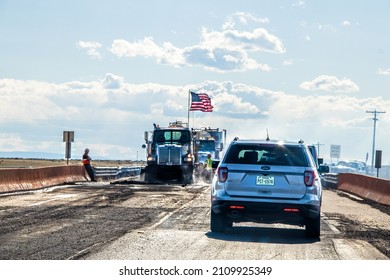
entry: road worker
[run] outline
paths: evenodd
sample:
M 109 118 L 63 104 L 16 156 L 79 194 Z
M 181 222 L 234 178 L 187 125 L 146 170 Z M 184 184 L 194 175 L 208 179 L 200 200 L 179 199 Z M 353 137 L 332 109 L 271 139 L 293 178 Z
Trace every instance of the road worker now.
M 205 178 L 206 180 L 211 181 L 212 176 L 213 172 L 213 170 L 212 166 L 213 160 L 211 154 L 208 154 L 206 159 L 205 162 L 205 173 L 204 171 Z
M 91 180 L 91 181 L 96 182 L 95 175 L 95 173 L 92 166 L 91 165 L 91 157 L 89 155 L 89 150 L 90 149 L 86 148 L 82 158 L 82 162 Z

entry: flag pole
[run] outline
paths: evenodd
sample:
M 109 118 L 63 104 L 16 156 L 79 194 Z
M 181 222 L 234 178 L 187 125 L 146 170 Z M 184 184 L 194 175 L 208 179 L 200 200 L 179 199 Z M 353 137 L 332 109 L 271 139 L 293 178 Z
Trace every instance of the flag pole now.
M 189 89 L 188 96 L 188 113 L 187 120 L 188 128 L 190 125 L 189 121 L 190 109 L 190 92 L 191 92 Z

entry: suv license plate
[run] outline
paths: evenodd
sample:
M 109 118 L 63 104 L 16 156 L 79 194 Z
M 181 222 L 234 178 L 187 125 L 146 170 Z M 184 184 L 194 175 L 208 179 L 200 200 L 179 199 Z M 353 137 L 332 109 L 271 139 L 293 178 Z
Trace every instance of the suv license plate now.
M 257 176 L 256 183 L 258 185 L 269 185 L 273 186 L 274 184 L 274 177 L 272 176 Z

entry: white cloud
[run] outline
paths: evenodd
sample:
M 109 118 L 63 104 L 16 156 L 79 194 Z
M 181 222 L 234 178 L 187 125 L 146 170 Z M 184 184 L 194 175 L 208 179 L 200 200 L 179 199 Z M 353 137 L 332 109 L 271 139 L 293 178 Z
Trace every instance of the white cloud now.
M 233 16 L 229 17 L 233 19 L 236 18 L 237 18 L 240 23 L 246 25 L 250 23 L 250 22 L 259 23 L 269 23 L 269 18 L 263 17 L 257 17 L 250 13 L 246 12 L 237 12 L 231 15 Z
M 243 51 L 239 50 L 231 50 L 224 48 L 215 48 L 211 49 L 206 47 L 198 46 L 186 49 L 183 54 L 185 58 L 188 65 L 195 66 L 201 66 L 208 70 L 219 72 L 221 73 L 230 71 L 235 72 L 240 72 L 250 70 L 254 70 L 259 69 L 265 71 L 270 71 L 271 69 L 268 65 L 264 64 L 259 64 L 254 59 L 250 59 L 247 53 Z
M 254 15 L 250 13 L 246 12 L 236 12 L 226 18 L 225 22 L 223 23 L 222 28 L 223 30 L 235 28 L 238 24 L 246 26 L 252 23 L 266 24 L 270 22 L 269 18 L 263 17 L 257 17 Z
M 102 84 L 104 88 L 111 89 L 116 89 L 120 88 L 123 82 L 123 77 L 117 76 L 113 74 L 109 73 L 107 73 L 105 77 L 102 81 Z
M 122 39 L 114 40 L 111 47 L 110 51 L 119 57 L 134 57 L 138 56 L 153 57 L 158 57 L 162 55 L 162 49 L 156 44 L 154 42 L 152 37 L 146 37 L 142 40 L 139 40 L 135 42 L 131 43 L 127 41 Z
M 292 3 L 293 8 L 294 7 L 305 8 L 305 2 L 303 0 L 299 0 L 296 2 Z
M 390 76 L 390 68 L 385 69 L 381 68 L 378 69 L 378 74 L 381 75 Z
M 203 40 L 202 44 L 210 46 L 223 46 L 228 49 L 240 49 L 248 51 L 264 51 L 278 54 L 285 53 L 286 49 L 280 39 L 274 35 L 270 34 L 266 29 L 262 28 L 258 28 L 251 31 L 247 31 L 241 32 L 237 30 L 226 30 L 222 32 L 213 31 L 209 32 L 205 29 L 203 29 L 202 36 Z
M 270 71 L 271 68 L 265 64 L 261 64 L 250 58 L 246 50 L 259 51 L 259 49 L 254 49 L 254 46 L 247 42 L 242 43 L 242 45 L 230 43 L 222 44 L 217 44 L 218 38 L 210 38 L 210 41 L 203 41 L 202 44 L 182 49 L 178 49 L 169 43 L 164 43 L 162 47 L 157 46 L 151 38 L 146 38 L 141 42 L 131 43 L 124 40 L 115 40 L 111 49 L 112 53 L 120 57 L 133 57 L 138 56 L 151 57 L 155 58 L 158 63 L 171 65 L 175 67 L 192 66 L 201 66 L 206 69 L 220 72 L 233 71 L 242 71 L 259 69 L 265 71 Z
M 175 66 L 182 66 L 185 62 L 182 56 L 182 50 L 173 46 L 171 43 L 165 42 L 161 47 L 157 45 L 154 41 L 152 37 L 146 37 L 142 40 L 139 40 L 132 43 L 122 39 L 114 40 L 111 47 L 110 51 L 115 55 L 119 57 L 135 57 L 140 56 L 148 58 L 154 58 L 160 63 L 165 64 L 169 64 Z
M 134 42 L 130 42 L 122 39 L 114 40 L 110 50 L 115 55 L 119 57 L 135 57 L 139 56 L 147 58 L 154 58 L 158 63 L 170 65 L 175 67 L 192 66 L 201 66 L 208 70 L 220 72 L 239 72 L 251 70 L 271 71 L 271 67 L 266 64 L 263 64 L 250 57 L 250 53 L 263 52 L 267 52 L 275 54 L 284 54 L 286 50 L 281 40 L 276 36 L 270 33 L 265 28 L 256 28 L 250 31 L 244 31 L 234 30 L 234 22 L 229 20 L 225 23 L 223 31 L 209 31 L 205 28 L 202 29 L 201 40 L 198 44 L 182 48 L 175 47 L 171 42 L 165 42 L 160 45 L 157 44 L 151 36 Z M 268 22 L 268 19 L 257 18 L 247 13 L 237 13 L 232 16 L 237 17 L 243 24 L 248 21 L 257 22 Z
M 345 20 L 341 23 L 341 26 L 346 27 L 350 27 L 351 25 L 351 23 L 349 21 Z
M 30 147 L 27 142 L 21 138 L 23 137 L 15 133 L 0 133 L 0 143 L 1 151 L 7 152 L 18 151 L 28 151 Z
M 334 76 L 322 75 L 319 76 L 311 81 L 307 81 L 300 84 L 300 88 L 307 90 L 321 90 L 333 92 L 341 92 L 346 93 L 355 92 L 359 91 L 359 87 L 351 80 L 346 78 L 341 79 L 341 80 Z
M 216 105 L 215 111 L 220 113 L 229 115 L 236 114 L 237 116 L 241 115 L 245 115 L 245 117 L 254 116 L 258 116 L 261 112 L 259 108 L 255 105 L 250 102 L 246 101 L 241 97 L 239 97 L 230 93 L 225 92 L 217 95 L 213 100 Z
M 94 59 L 101 59 L 102 57 L 99 51 L 99 50 L 102 46 L 101 43 L 90 41 L 79 41 L 76 45 L 77 47 L 81 49 L 85 49 L 87 51 L 87 55 Z
M 338 30 L 332 25 L 328 24 L 322 25 L 324 24 L 318 24 L 318 26 L 317 26 L 319 31 L 322 31 L 334 33 Z
M 254 86 L 230 82 L 206 81 L 199 84 L 176 86 L 157 84 L 129 84 L 122 77 L 108 73 L 103 79 L 89 82 L 76 81 L 58 84 L 35 81 L 24 81 L 9 79 L 0 79 L 0 123 L 1 133 L 0 149 L 5 151 L 20 150 L 62 153 L 64 149 L 61 136 L 63 130 L 75 130 L 74 154 L 77 158 L 87 145 L 93 150 L 96 157 L 107 157 L 115 159 L 134 159 L 143 141 L 143 132 L 152 128 L 154 122 L 163 125 L 175 120 L 187 121 L 188 89 L 208 92 L 215 110 L 211 113 L 193 112 L 194 118 L 189 121 L 193 127 L 212 126 L 228 130 L 228 140 L 236 136 L 243 138 L 263 138 L 268 127 L 271 138 L 292 140 L 302 138 L 309 142 L 319 141 L 330 144 L 343 144 L 345 152 L 349 146 L 355 147 L 351 154 L 357 151 L 366 151 L 364 144 L 370 145 L 372 124 L 365 114 L 366 110 L 373 108 L 383 110 L 390 107 L 390 101 L 381 97 L 361 99 L 335 95 L 303 96 L 264 89 Z M 365 137 L 367 141 L 354 146 L 349 136 L 358 133 L 357 139 Z M 390 124 L 390 118 L 384 115 L 380 123 L 385 126 Z M 381 134 L 384 139 L 390 138 L 390 132 L 381 130 Z

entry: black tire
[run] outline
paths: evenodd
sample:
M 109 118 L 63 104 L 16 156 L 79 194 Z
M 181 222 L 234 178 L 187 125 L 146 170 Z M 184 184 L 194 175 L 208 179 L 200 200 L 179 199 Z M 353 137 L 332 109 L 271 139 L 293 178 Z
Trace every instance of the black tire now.
M 233 226 L 233 222 L 231 221 L 227 221 L 226 224 L 227 229 L 228 228 L 232 228 Z
M 145 171 L 144 178 L 146 183 L 155 183 L 156 179 L 155 168 L 151 166 L 147 166 L 145 169 Z
M 186 167 L 182 169 L 182 181 L 183 183 L 188 185 L 189 184 L 193 184 L 193 179 L 194 175 L 193 166 L 186 166 Z
M 313 238 L 319 238 L 320 236 L 320 216 L 319 214 L 316 218 L 312 219 L 307 219 L 305 227 L 305 231 L 306 237 Z
M 211 210 L 210 227 L 211 231 L 214 232 L 221 233 L 225 231 L 226 229 L 227 224 L 226 221 L 226 217 L 222 214 L 217 214 L 212 211 Z
M 183 183 L 189 185 L 189 184 L 193 184 L 193 174 L 191 173 L 189 174 L 185 174 L 183 181 Z

